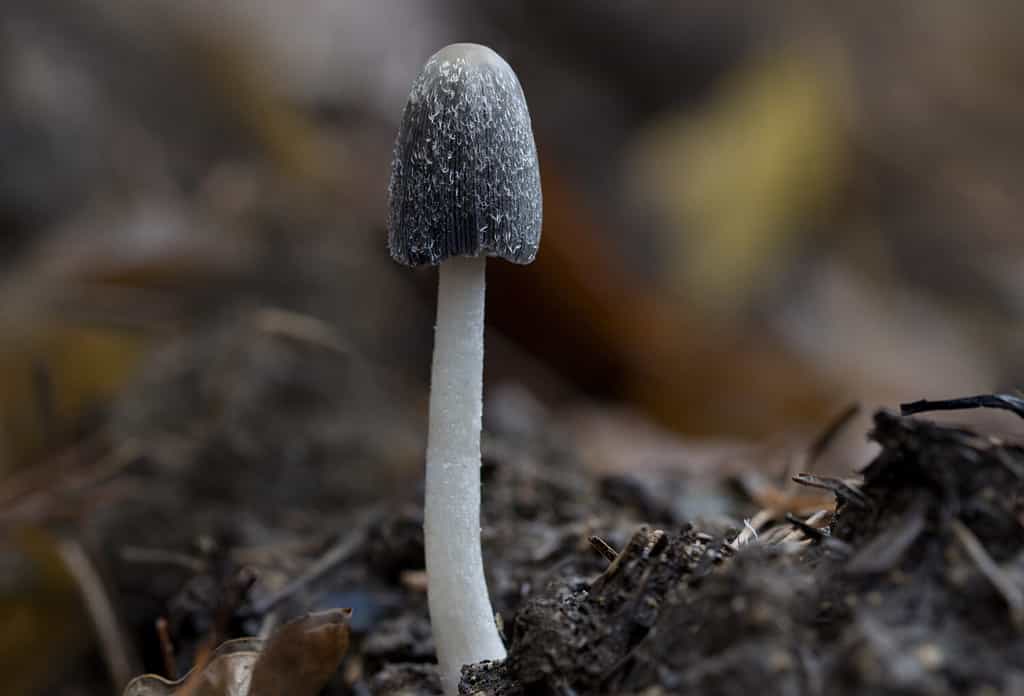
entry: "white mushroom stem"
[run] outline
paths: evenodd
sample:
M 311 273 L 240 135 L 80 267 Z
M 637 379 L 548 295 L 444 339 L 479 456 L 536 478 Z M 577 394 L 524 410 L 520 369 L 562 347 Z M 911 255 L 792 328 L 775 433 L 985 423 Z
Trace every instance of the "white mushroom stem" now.
M 437 314 L 430 394 L 424 525 L 429 609 L 443 687 L 447 695 L 457 695 L 462 666 L 484 660 L 503 659 L 506 654 L 496 627 L 484 575 L 480 539 L 481 464 L 480 460 L 485 282 L 485 256 L 475 258 L 453 257 L 440 264 Z

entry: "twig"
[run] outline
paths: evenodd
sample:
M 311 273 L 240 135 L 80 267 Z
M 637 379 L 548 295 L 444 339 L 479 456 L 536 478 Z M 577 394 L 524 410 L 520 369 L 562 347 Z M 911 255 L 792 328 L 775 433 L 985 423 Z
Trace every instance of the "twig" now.
M 113 450 L 105 443 L 103 434 L 97 434 L 37 467 L 31 467 L 22 474 L 12 476 L 0 481 L 0 521 L 40 520 L 59 511 L 65 512 L 74 496 L 89 488 L 103 485 L 120 492 L 113 477 L 134 461 L 135 443 L 129 441 Z
M 819 541 L 829 536 L 825 531 L 812 525 L 824 518 L 828 511 L 823 510 L 816 513 L 806 520 L 801 520 L 796 516 L 791 513 L 786 513 L 785 518 L 786 522 L 796 528 L 794 531 L 802 534 L 815 541 Z M 781 541 L 789 541 L 789 534 Z
M 613 547 L 600 537 L 596 536 L 590 536 L 588 539 L 590 546 L 603 557 L 610 562 L 614 561 L 618 554 Z
M 265 333 L 312 345 L 342 354 L 346 354 L 346 348 L 337 331 L 328 323 L 315 317 L 275 307 L 265 307 L 258 311 L 255 316 L 257 327 Z
M 279 623 L 279 617 L 276 611 L 269 611 L 263 617 L 258 634 L 258 638 L 262 640 L 267 640 Z
M 366 533 L 371 520 L 367 520 L 361 524 L 356 525 L 347 535 L 343 537 L 329 549 L 303 573 L 280 590 L 259 600 L 252 603 L 250 608 L 253 613 L 259 615 L 264 614 L 285 599 L 294 594 L 308 584 L 315 580 L 335 566 L 350 557 L 358 548 Z
M 1002 596 L 1010 609 L 1012 620 L 1019 629 L 1024 628 L 1024 591 L 1009 578 L 1002 569 L 991 557 L 971 530 L 958 519 L 954 519 L 951 524 L 954 534 L 968 555 L 982 573 Z
M 885 530 L 863 545 L 846 567 L 847 572 L 858 574 L 869 574 L 885 572 L 896 566 L 925 529 L 927 506 L 923 499 L 918 498 L 911 508 Z
M 123 688 L 137 671 L 127 645 L 123 640 L 112 604 L 105 590 L 98 572 L 79 543 L 73 540 L 63 540 L 58 545 L 58 552 L 67 569 L 76 582 L 98 637 L 102 654 L 107 665 L 112 680 L 119 689 Z
M 1005 449 L 997 449 L 993 451 L 1000 464 L 1012 474 L 1019 479 L 1024 481 L 1024 466 L 1011 458 Z
M 313 553 L 322 548 L 331 537 L 326 536 L 315 539 L 306 539 L 284 540 L 256 546 L 234 548 L 229 551 L 230 559 L 238 565 L 247 565 L 266 566 L 282 559 L 291 562 L 293 556 Z
M 901 415 L 906 416 L 933 411 L 956 410 L 963 410 L 981 408 L 989 408 L 1006 410 L 1015 414 L 1019 417 L 1024 418 L 1024 399 L 1010 395 L 1002 394 L 985 394 L 953 399 L 932 401 L 926 400 L 900 404 Z
M 784 525 L 776 525 L 762 533 L 759 540 L 763 544 L 769 546 L 773 546 L 781 544 L 793 531 Z
M 843 410 L 836 414 L 803 450 L 802 455 L 790 457 L 784 469 L 781 479 L 777 482 L 781 486 L 801 469 L 808 470 L 813 469 L 820 458 L 832 445 L 837 437 L 850 423 L 860 411 L 860 405 L 855 402 L 846 406 Z
M 805 462 L 805 468 L 812 469 L 813 465 L 830 446 L 835 439 L 860 412 L 861 406 L 857 403 L 851 403 L 830 422 L 822 433 L 812 442 L 807 451 Z
M 20 499 L 42 490 L 50 492 L 56 480 L 64 484 L 82 475 L 82 470 L 87 470 L 106 456 L 110 449 L 101 435 L 96 435 L 69 447 L 46 461 L 17 473 L 0 479 L 0 505 L 6 507 L 17 503 Z
M 733 540 L 725 543 L 725 546 L 733 551 L 738 551 L 740 547 L 754 540 L 759 540 L 759 529 L 769 522 L 775 516 L 775 511 L 770 509 L 763 509 L 756 514 L 752 519 L 743 521 L 744 526 Z
M 169 632 L 167 619 L 163 617 L 159 617 L 155 623 L 155 628 L 161 648 L 165 671 L 168 680 L 173 681 L 177 680 L 177 670 L 173 644 Z
M 205 670 L 212 658 L 216 645 L 211 645 L 213 636 L 208 636 L 198 648 L 195 660 L 193 666 L 184 679 L 184 681 L 175 693 L 175 696 L 192 696 L 196 692 L 203 680 Z
M 131 546 L 122 547 L 119 555 L 123 561 L 130 563 L 144 563 L 174 566 L 178 566 L 188 570 L 195 574 L 201 574 L 207 571 L 208 565 L 204 560 L 184 553 L 161 549 L 153 549 Z
M 807 473 L 801 473 L 792 477 L 793 481 L 799 484 L 831 491 L 836 495 L 844 498 L 859 508 L 866 509 L 871 507 L 871 503 L 867 496 L 860 490 L 844 480 L 832 477 L 820 477 Z

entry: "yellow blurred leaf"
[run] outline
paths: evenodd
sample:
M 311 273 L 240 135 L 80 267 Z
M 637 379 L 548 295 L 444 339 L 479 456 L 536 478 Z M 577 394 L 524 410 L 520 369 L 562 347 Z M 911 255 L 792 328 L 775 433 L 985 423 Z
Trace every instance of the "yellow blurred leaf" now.
M 88 410 L 102 404 L 120 387 L 136 366 L 150 344 L 151 338 L 137 332 L 100 327 L 66 325 L 43 322 L 33 328 L 30 336 L 0 346 L 0 465 L 0 471 L 33 460 L 47 448 L 55 445 L 54 439 L 67 434 Z
M 676 113 L 646 132 L 636 154 L 640 181 L 667 217 L 673 238 L 667 241 L 682 289 L 717 310 L 727 310 L 746 299 L 762 278 L 776 270 L 791 249 L 802 222 L 828 202 L 842 180 L 844 167 L 843 130 L 839 112 L 842 81 L 828 63 L 815 61 L 806 56 L 782 55 L 746 66 L 700 113 Z
M 82 602 L 76 582 L 61 557 L 56 539 L 35 528 L 8 531 L 0 540 L 0 566 L 2 573 L 0 584 L 0 670 L 4 677 L 3 693 L 13 696 L 38 693 L 57 678 L 61 671 L 54 666 L 71 664 L 92 642 L 90 620 Z

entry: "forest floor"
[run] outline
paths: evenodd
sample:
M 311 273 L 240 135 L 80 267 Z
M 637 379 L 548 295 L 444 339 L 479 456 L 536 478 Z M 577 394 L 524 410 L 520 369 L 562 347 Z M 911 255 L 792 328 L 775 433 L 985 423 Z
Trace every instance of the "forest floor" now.
M 602 472 L 585 463 L 578 434 L 516 389 L 491 399 L 483 462 L 483 547 L 491 597 L 510 651 L 505 663 L 476 665 L 464 671 L 464 694 L 878 694 L 1024 694 L 1024 449 L 990 436 L 882 411 L 869 435 L 881 450 L 862 470 L 843 478 L 814 475 L 815 458 L 846 421 L 843 417 L 806 451 L 799 469 L 774 479 L 742 462 L 716 468 L 659 467 Z M 140 671 L 160 674 L 133 682 L 132 696 L 246 693 L 212 685 L 219 679 L 258 682 L 286 681 L 293 695 L 439 694 L 426 602 L 419 472 L 381 459 L 383 432 L 414 426 L 396 422 L 372 432 L 361 426 L 353 367 L 328 344 L 243 322 L 167 349 L 80 444 L 53 463 L 62 478 L 36 471 L 4 515 L 64 530 L 60 553 L 83 597 L 96 637 L 79 649 L 61 647 L 72 670 L 50 694 L 102 694 Z

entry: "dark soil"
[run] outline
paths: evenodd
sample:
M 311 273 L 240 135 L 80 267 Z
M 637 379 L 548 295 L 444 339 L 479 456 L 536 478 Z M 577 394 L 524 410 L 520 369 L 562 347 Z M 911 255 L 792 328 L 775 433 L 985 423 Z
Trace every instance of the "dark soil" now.
M 461 689 L 465 695 L 574 694 L 1018 694 L 1024 686 L 1024 448 L 971 432 L 880 412 L 870 435 L 882 451 L 861 473 L 846 480 L 799 476 L 797 480 L 833 491 L 835 504 L 807 521 L 776 511 L 756 534 L 740 533 L 758 508 L 727 481 L 696 480 L 691 473 L 597 475 L 585 468 L 557 414 L 514 422 L 492 417 L 484 448 L 484 547 L 491 595 L 510 649 L 506 663 L 467 667 Z M 136 388 L 120 400 L 94 446 L 116 464 L 114 474 L 67 497 L 107 496 L 82 517 L 77 532 L 110 581 L 107 590 L 125 628 L 124 641 L 146 671 L 168 671 L 154 623 L 165 617 L 179 674 L 191 667 L 200 646 L 262 630 L 305 612 L 339 606 L 352 607 L 352 648 L 324 694 L 437 694 L 423 570 L 418 449 L 398 445 L 422 432 L 418 419 L 380 424 L 371 417 L 383 396 L 353 357 L 328 346 L 272 331 L 246 317 L 164 353 Z M 708 495 L 719 496 L 722 514 L 705 523 L 690 515 Z M 110 693 L 100 677 L 82 677 L 75 693 Z
M 840 495 L 833 523 L 809 545 L 751 543 L 732 555 L 721 542 L 708 542 L 689 527 L 680 532 L 640 531 L 605 572 L 590 582 L 553 584 L 516 610 L 507 666 L 470 669 L 463 693 L 562 693 L 837 694 L 902 693 L 911 694 L 1020 693 L 1024 686 L 1024 646 L 1022 624 L 1024 450 L 971 433 L 883 413 L 877 413 L 872 437 L 885 449 L 864 471 L 854 496 Z

